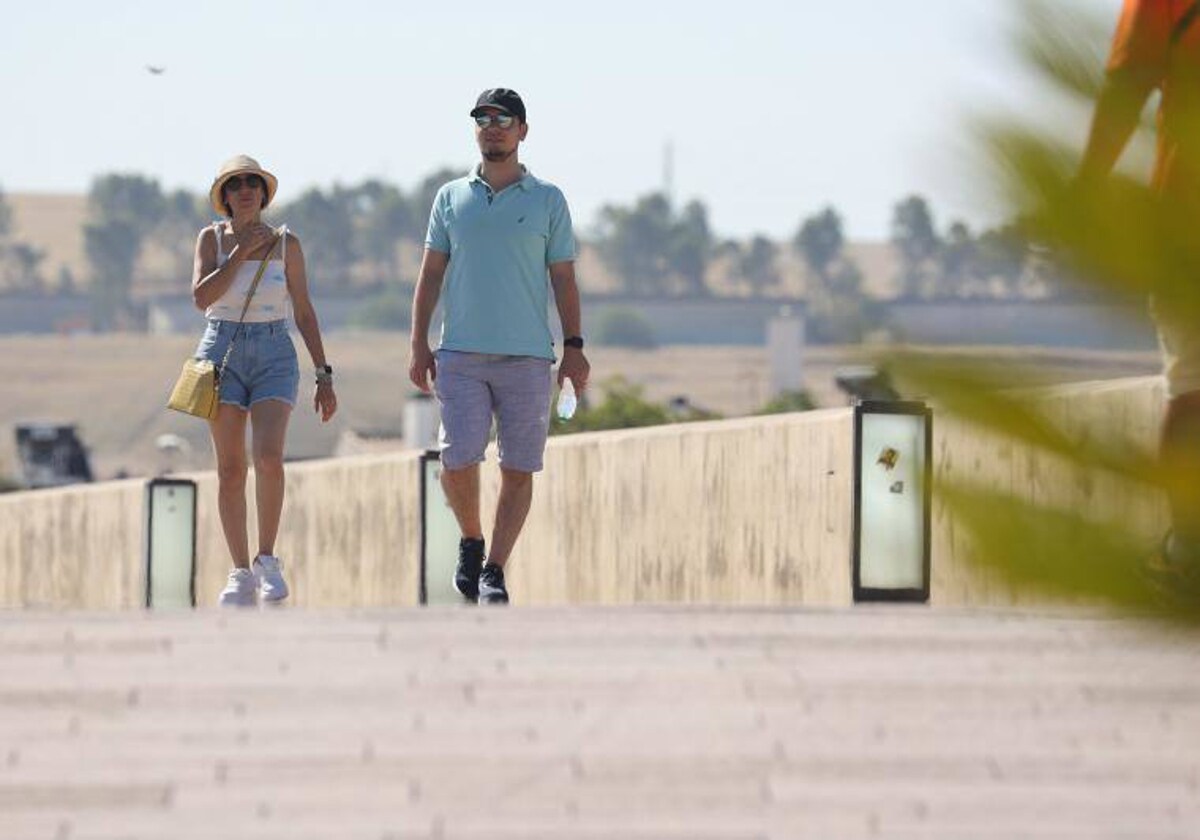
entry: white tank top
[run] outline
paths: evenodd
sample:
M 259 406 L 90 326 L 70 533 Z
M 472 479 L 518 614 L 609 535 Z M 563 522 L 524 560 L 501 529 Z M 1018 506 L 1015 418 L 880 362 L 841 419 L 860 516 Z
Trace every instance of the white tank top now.
M 273 252 L 279 256 L 270 260 L 262 276 L 256 291 L 244 318 L 245 322 L 266 322 L 288 318 L 290 314 L 290 300 L 287 289 L 285 260 L 287 228 L 285 224 L 280 230 L 280 239 Z M 238 320 L 248 292 L 262 260 L 245 260 L 239 266 L 234 281 L 222 296 L 205 310 L 206 318 L 233 321 Z M 217 240 L 217 258 L 218 266 L 224 265 L 230 257 L 224 252 L 222 239 L 223 221 L 213 224 Z

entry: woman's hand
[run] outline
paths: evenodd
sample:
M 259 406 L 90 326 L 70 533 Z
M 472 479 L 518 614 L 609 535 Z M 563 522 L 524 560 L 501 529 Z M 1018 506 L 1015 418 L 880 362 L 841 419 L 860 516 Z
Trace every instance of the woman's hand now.
M 315 412 L 319 414 L 323 423 L 328 422 L 337 411 L 337 401 L 331 381 L 323 381 L 316 384 L 313 403 Z
M 257 222 L 237 233 L 238 251 L 243 258 L 248 258 L 274 240 L 276 233 L 268 224 Z

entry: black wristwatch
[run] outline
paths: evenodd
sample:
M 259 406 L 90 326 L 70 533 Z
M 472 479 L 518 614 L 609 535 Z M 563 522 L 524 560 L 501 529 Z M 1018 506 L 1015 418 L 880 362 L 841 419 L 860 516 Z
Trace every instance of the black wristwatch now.
M 564 347 L 569 347 L 582 350 L 584 346 L 584 339 L 580 336 L 572 336 L 564 339 L 563 343 Z

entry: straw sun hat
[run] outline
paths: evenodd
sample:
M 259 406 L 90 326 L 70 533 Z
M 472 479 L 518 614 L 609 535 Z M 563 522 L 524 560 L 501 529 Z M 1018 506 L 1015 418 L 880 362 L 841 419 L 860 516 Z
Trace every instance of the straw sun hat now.
M 210 190 L 210 203 L 215 212 L 221 216 L 227 216 L 228 212 L 222 199 L 222 189 L 226 181 L 236 175 L 256 174 L 263 178 L 266 185 L 266 200 L 264 207 L 273 200 L 277 187 L 277 180 L 274 175 L 261 168 L 257 161 L 246 155 L 237 155 L 222 164 Z

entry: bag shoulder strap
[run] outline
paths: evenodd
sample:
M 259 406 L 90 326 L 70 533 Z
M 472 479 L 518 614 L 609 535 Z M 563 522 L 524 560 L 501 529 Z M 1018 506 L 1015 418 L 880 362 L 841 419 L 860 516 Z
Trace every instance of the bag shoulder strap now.
M 265 270 L 270 260 L 272 254 L 281 237 L 277 234 L 260 263 L 246 296 L 239 319 L 239 325 L 243 322 L 254 294 Z
M 1173 47 L 1180 40 L 1195 21 L 1200 13 L 1200 0 L 1191 3 L 1184 13 L 1172 28 L 1170 36 L 1170 43 Z
M 268 263 L 273 252 L 280 239 L 278 234 L 261 261 L 246 296 L 238 322 L 238 327 L 230 341 L 222 360 L 221 365 L 217 374 L 218 382 L 223 375 L 242 327 L 246 313 Z

